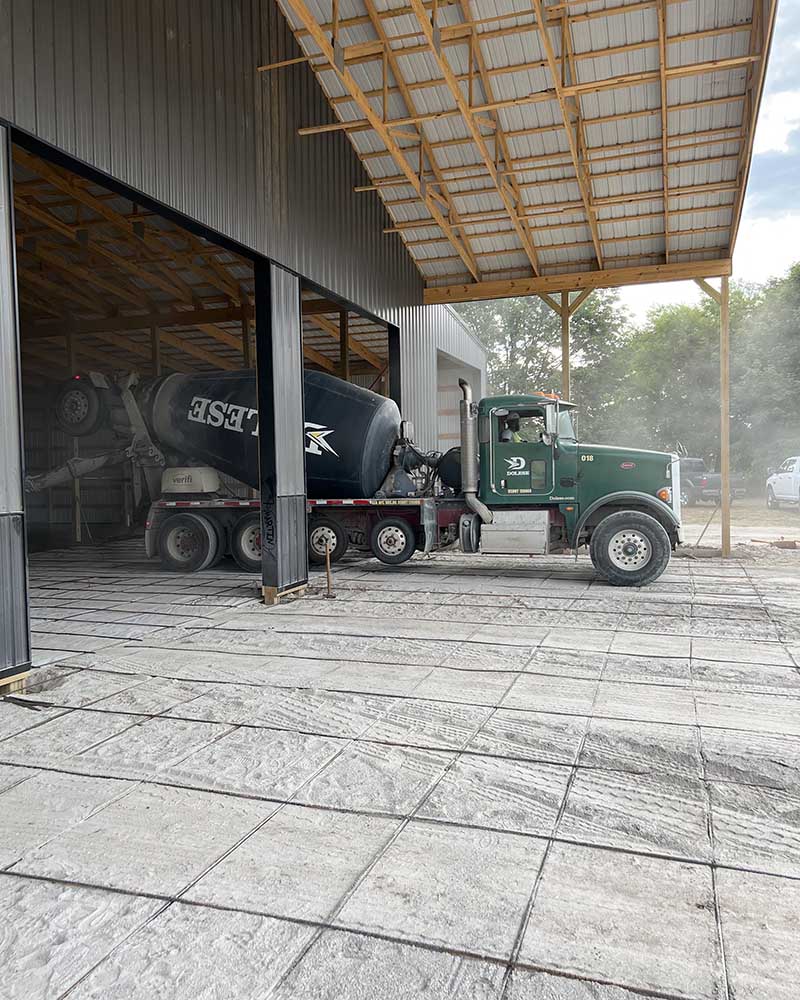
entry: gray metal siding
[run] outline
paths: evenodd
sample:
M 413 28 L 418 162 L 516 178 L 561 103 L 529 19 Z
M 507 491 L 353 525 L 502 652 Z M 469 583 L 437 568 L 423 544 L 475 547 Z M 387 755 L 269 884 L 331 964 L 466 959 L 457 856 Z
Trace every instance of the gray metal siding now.
M 302 433 L 304 389 L 303 378 L 303 365 L 300 330 L 300 289 L 297 277 L 278 267 L 271 267 L 272 340 L 273 362 L 273 406 L 276 422 L 280 421 L 279 433 L 275 434 L 275 464 L 280 473 L 278 496 L 305 495 L 305 457 Z
M 256 73 L 256 66 L 300 54 L 286 21 L 273 0 L 93 0 L 0 0 L 0 117 L 26 131 L 377 314 L 421 302 L 422 282 L 399 238 L 381 232 L 391 222 L 377 196 L 353 193 L 353 187 L 369 181 L 343 133 L 298 137 L 298 127 L 334 120 L 330 107 L 308 66 L 299 65 L 267 74 Z
M 30 663 L 22 483 L 23 463 L 22 454 L 15 268 L 8 134 L 6 128 L 0 127 L 0 676 Z
M 397 317 L 403 331 L 401 338 L 402 399 L 404 415 L 414 422 L 417 442 L 426 449 L 436 449 L 438 440 L 437 375 L 437 358 L 440 351 L 469 365 L 480 373 L 480 384 L 472 386 L 476 397 L 485 394 L 486 380 L 486 355 L 485 351 L 454 311 L 446 306 L 434 307 L 419 307 L 402 311 Z
M 0 0 L 0 116 L 26 131 L 396 324 L 402 332 L 404 410 L 416 423 L 422 439 L 433 448 L 436 439 L 435 364 L 438 349 L 481 368 L 479 350 L 454 314 L 447 307 L 422 308 L 422 282 L 399 237 L 381 232 L 391 222 L 377 196 L 352 190 L 369 179 L 342 132 L 299 138 L 298 127 L 333 121 L 332 110 L 310 70 L 303 64 L 267 74 L 257 74 L 256 66 L 300 54 L 283 15 L 273 0 L 93 0 Z

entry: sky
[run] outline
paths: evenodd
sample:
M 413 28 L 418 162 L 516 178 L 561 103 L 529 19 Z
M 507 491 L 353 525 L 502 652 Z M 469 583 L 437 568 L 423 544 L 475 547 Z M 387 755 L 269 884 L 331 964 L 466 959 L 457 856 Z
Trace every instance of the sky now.
M 756 131 L 752 164 L 742 218 L 733 259 L 733 279 L 760 283 L 785 273 L 791 265 L 800 260 L 800 86 L 800 4 L 795 0 L 779 0 L 777 20 L 767 72 L 767 78 Z M 620 298 L 637 321 L 642 321 L 652 306 L 677 302 L 696 303 L 702 294 L 692 281 L 633 287 L 621 290 Z

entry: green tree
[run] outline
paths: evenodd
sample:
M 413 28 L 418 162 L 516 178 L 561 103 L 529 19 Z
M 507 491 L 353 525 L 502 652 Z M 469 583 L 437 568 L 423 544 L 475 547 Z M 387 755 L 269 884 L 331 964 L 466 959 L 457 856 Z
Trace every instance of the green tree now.
M 538 296 L 459 305 L 458 310 L 472 327 L 487 350 L 490 392 L 506 394 L 561 390 L 561 319 Z M 581 436 L 592 435 L 595 425 L 601 426 L 620 376 L 616 358 L 629 337 L 629 317 L 620 305 L 616 291 L 595 291 L 572 317 L 572 396 L 580 405 Z

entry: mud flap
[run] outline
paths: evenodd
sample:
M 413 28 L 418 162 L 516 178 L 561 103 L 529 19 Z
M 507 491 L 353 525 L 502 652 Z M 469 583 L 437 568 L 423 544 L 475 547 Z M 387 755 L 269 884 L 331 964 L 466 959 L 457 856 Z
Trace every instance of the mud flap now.
M 438 540 L 438 524 L 435 499 L 431 498 L 423 498 L 421 505 L 421 520 L 424 536 L 424 553 L 428 554 L 435 548 Z

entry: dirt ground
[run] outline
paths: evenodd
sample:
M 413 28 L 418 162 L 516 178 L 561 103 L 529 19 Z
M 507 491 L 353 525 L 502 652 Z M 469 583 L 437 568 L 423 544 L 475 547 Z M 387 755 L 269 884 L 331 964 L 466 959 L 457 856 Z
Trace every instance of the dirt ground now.
M 760 544 L 755 539 L 775 540 L 780 538 L 795 539 L 800 543 L 800 510 L 795 506 L 787 505 L 775 511 L 768 510 L 764 499 L 759 496 L 734 502 L 731 509 L 732 529 L 732 541 L 734 545 L 757 549 L 768 549 L 774 553 L 776 549 Z M 709 504 L 683 507 L 682 512 L 686 545 L 696 544 L 709 518 L 710 523 L 702 539 L 702 546 L 719 547 L 721 540 L 720 531 L 721 511 Z M 783 552 L 779 555 L 794 556 L 800 565 L 800 549 L 794 552 Z

